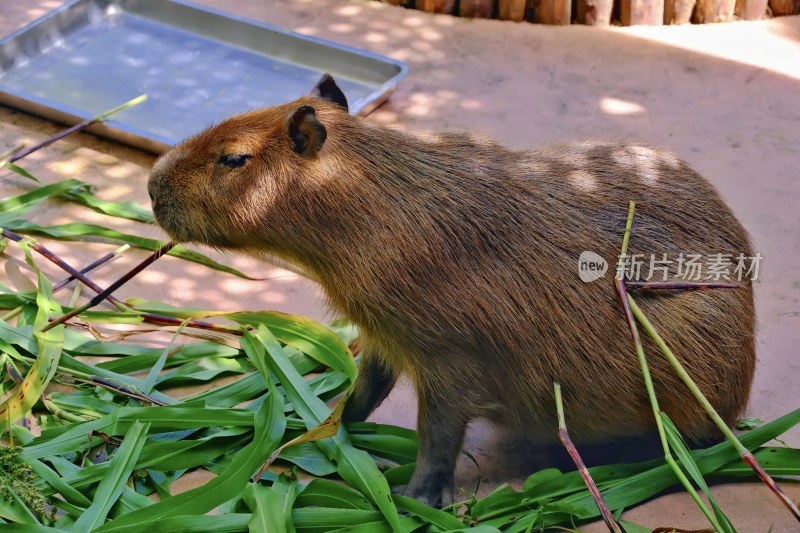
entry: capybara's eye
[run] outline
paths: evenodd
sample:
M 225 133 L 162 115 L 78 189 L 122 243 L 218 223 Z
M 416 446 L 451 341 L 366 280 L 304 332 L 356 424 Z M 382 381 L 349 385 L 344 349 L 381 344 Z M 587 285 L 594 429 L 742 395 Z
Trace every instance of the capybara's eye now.
M 218 164 L 219 163 L 230 168 L 238 168 L 243 166 L 252 156 L 245 154 L 229 154 L 221 156 L 218 160 Z

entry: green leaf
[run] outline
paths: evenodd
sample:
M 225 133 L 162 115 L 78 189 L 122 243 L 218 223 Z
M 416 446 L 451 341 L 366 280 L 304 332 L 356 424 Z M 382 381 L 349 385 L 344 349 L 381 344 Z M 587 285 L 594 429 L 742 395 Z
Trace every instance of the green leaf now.
M 652 528 L 647 527 L 625 520 L 621 520 L 620 523 L 625 529 L 626 533 L 652 533 Z
M 102 200 L 96 197 L 88 187 L 68 191 L 65 196 L 67 200 L 89 207 L 94 210 L 113 217 L 122 218 L 152 224 L 154 223 L 154 216 L 150 211 L 136 203 L 131 201 L 121 202 L 115 202 Z
M 121 445 L 111 459 L 108 471 L 102 479 L 96 491 L 91 505 L 80 517 L 76 522 L 73 529 L 79 532 L 88 532 L 95 529 L 104 522 L 114 504 L 120 496 L 135 466 L 149 430 L 149 424 L 143 424 L 137 421 L 130 426 Z
M 325 452 L 328 457 L 335 460 L 340 474 L 344 480 L 353 485 L 372 501 L 381 511 L 388 522 L 395 531 L 401 530 L 396 508 L 392 500 L 388 484 L 367 452 L 355 449 L 349 441 L 345 430 L 341 428 L 334 438 L 317 441 L 317 445 Z M 312 393 L 305 381 L 291 364 L 285 355 L 281 346 L 268 328 L 262 324 L 258 328 L 257 338 L 263 348 L 262 353 L 254 353 L 254 349 L 257 345 L 249 334 L 244 335 L 242 346 L 253 361 L 266 354 L 267 367 L 277 376 L 296 412 L 304 421 L 309 430 L 321 424 L 330 414 L 330 409 Z
M 24 168 L 20 167 L 15 164 L 8 161 L 4 161 L 0 167 L 0 168 L 5 167 L 14 172 L 26 178 L 41 184 L 41 181 L 26 170 Z
M 60 306 L 53 296 L 51 283 L 42 273 L 32 258 L 29 244 L 23 240 L 20 244 L 25 254 L 26 260 L 37 274 L 38 282 L 37 303 L 38 309 L 35 320 L 36 338 L 38 353 L 36 360 L 30 368 L 22 383 L 15 385 L 6 395 L 6 400 L 0 403 L 0 432 L 26 415 L 44 392 L 47 385 L 56 373 L 63 349 L 64 331 L 63 325 L 57 326 L 43 333 L 39 330 L 48 323 L 50 318 L 61 314 Z M 3 327 L 6 332 L 8 328 Z
M 289 477 L 285 474 L 281 474 L 272 486 L 268 487 L 255 483 L 249 484 L 243 495 L 244 500 L 253 513 L 252 519 L 249 523 L 249 531 L 255 533 L 294 533 L 295 529 L 292 522 L 292 507 L 297 495 L 297 479 Z
M 147 508 L 129 513 L 106 524 L 97 530 L 105 532 L 118 531 L 124 526 L 159 520 L 180 515 L 207 513 L 217 506 L 240 494 L 247 484 L 249 479 L 279 444 L 286 428 L 282 398 L 274 390 L 274 386 L 270 384 L 271 392 L 255 414 L 255 433 L 253 442 L 235 454 L 228 469 L 202 486 L 168 498 Z
M 267 327 L 270 334 L 285 344 L 302 351 L 321 363 L 343 373 L 351 382 L 355 380 L 357 369 L 349 349 L 333 332 L 322 325 L 310 319 L 295 315 L 272 311 L 270 312 L 239 312 L 224 315 L 238 323 L 258 327 Z
M 52 184 L 46 185 L 20 195 L 0 200 L 0 226 L 5 226 L 24 214 L 47 198 L 62 195 L 71 189 L 87 185 L 82 182 L 72 179 L 68 179 Z
M 744 431 L 748 431 L 756 428 L 764 423 L 762 419 L 754 417 L 747 417 L 740 419 L 736 422 L 735 427 L 737 430 Z
M 454 516 L 445 512 L 423 504 L 412 498 L 396 494 L 391 496 L 398 508 L 405 510 L 434 525 L 447 531 L 455 529 L 463 528 L 464 524 Z
M 286 524 L 287 518 L 284 514 L 283 508 L 279 494 L 270 487 L 267 487 L 257 483 L 249 483 L 243 494 L 243 498 L 253 514 L 248 524 L 249 531 L 252 533 L 287 533 Z
M 134 247 L 151 251 L 156 251 L 164 245 L 163 241 L 123 233 L 98 225 L 82 223 L 74 223 L 52 226 L 41 226 L 25 220 L 19 219 L 5 225 L 6 229 L 22 233 L 43 235 L 60 240 L 77 241 L 89 240 L 86 238 L 96 238 L 117 243 L 125 243 Z M 167 254 L 189 261 L 204 265 L 215 270 L 226 272 L 247 279 L 254 279 L 234 268 L 223 265 L 202 254 L 189 249 L 182 245 L 178 245 L 171 249 Z
M 306 486 L 298 496 L 296 502 L 296 507 L 322 507 L 351 509 L 374 510 L 373 506 L 361 493 L 350 487 L 342 484 L 323 479 L 314 479 Z
M 230 513 L 222 515 L 183 515 L 173 516 L 151 521 L 117 526 L 113 531 L 120 533 L 140 533 L 149 531 L 163 533 L 240 533 L 248 531 L 248 523 L 251 517 L 250 513 Z
M 726 515 L 719 507 L 690 451 L 684 442 L 677 428 L 664 411 L 660 412 L 664 430 L 670 449 L 674 452 L 683 468 L 706 495 L 712 507 L 715 517 L 723 531 L 719 533 L 735 533 L 736 529 Z

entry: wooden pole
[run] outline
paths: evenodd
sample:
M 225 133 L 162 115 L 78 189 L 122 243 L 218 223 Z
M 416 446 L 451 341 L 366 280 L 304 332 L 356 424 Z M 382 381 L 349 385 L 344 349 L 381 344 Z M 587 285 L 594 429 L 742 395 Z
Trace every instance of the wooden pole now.
M 610 25 L 612 11 L 614 2 L 611 0 L 578 0 L 577 5 L 577 12 L 576 17 L 578 22 L 584 24 L 592 26 L 606 26 Z
M 518 22 L 524 21 L 526 16 L 527 0 L 499 0 L 498 18 L 502 20 L 510 20 Z
M 697 23 L 706 23 L 725 22 L 733 20 L 736 0 L 698 0 L 694 14 L 693 22 Z
M 738 18 L 744 20 L 758 20 L 764 18 L 766 15 L 768 0 L 737 0 L 736 2 L 735 13 Z
M 420 10 L 433 13 L 452 14 L 455 6 L 455 0 L 416 0 L 416 8 Z
M 620 13 L 623 26 L 643 25 L 662 25 L 664 18 L 664 0 L 622 0 L 620 4 Z
M 534 0 L 534 22 L 559 25 L 567 25 L 571 23 L 571 0 Z
M 461 0 L 459 6 L 459 13 L 461 17 L 476 18 L 491 18 L 493 14 L 494 0 Z
M 692 13 L 696 3 L 696 0 L 665 0 L 664 9 L 664 24 L 687 24 L 691 22 Z
M 775 16 L 782 16 L 800 14 L 800 0 L 769 0 L 769 5 L 772 11 Z

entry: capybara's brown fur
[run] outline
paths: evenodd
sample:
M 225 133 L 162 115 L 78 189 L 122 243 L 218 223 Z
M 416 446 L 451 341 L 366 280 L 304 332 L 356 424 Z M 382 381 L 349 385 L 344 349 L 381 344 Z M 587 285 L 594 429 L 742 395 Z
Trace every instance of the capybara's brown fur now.
M 638 143 L 584 142 L 520 152 L 465 133 L 419 136 L 390 129 L 347 114 L 346 101 L 331 78 L 325 77 L 312 96 L 236 116 L 178 145 L 155 163 L 149 185 L 157 220 L 175 239 L 267 253 L 299 267 L 322 286 L 332 309 L 360 327 L 363 348 L 359 381 L 345 413 L 348 420 L 364 419 L 386 396 L 402 371 L 414 381 L 419 401 L 419 457 L 407 493 L 433 505 L 452 501 L 454 466 L 468 421 L 479 417 L 519 427 L 545 440 L 556 435 L 553 380 L 561 382 L 570 433 L 579 442 L 605 441 L 649 433 L 655 421 L 613 280 L 614 264 L 621 245 L 629 200 L 637 201 L 629 253 L 673 260 L 668 279 L 675 279 L 679 254 L 729 254 L 735 266 L 738 255 L 753 256 L 747 233 L 711 185 L 684 162 L 669 152 Z M 755 361 L 753 288 L 747 279 L 740 289 L 637 293 L 636 300 L 725 421 L 732 424 L 747 402 Z M 649 338 L 642 334 L 659 403 L 686 437 L 696 442 L 717 436 L 717 430 Z M 610 263 L 608 274 L 587 284 L 578 277 L 578 257 L 583 250 L 594 251 Z

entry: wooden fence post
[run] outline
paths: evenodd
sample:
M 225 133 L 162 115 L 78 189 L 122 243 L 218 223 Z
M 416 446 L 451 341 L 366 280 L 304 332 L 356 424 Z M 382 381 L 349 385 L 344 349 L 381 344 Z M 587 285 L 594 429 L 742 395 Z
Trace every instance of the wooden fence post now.
M 586 25 L 599 26 L 608 26 L 610 23 L 614 0 L 578 0 L 577 5 L 577 21 Z
M 455 0 L 416 0 L 416 8 L 427 12 L 449 14 L 453 13 L 455 5 Z
M 768 0 L 736 0 L 735 13 L 741 20 L 758 20 L 764 18 L 766 15 Z
M 527 0 L 499 0 L 498 18 L 502 20 L 510 20 L 519 22 L 524 21 L 526 16 Z
M 571 0 L 534 0 L 534 22 L 538 22 L 546 24 L 567 25 L 571 23 Z
M 664 18 L 664 0 L 621 0 L 620 9 L 621 21 L 624 26 L 641 25 L 662 25 Z
M 697 0 L 697 4 L 694 13 L 693 21 L 697 23 L 707 23 L 731 21 L 733 18 L 736 0 Z
M 471 18 L 491 18 L 493 13 L 494 0 L 460 0 L 459 11 L 460 16 Z
M 800 0 L 769 0 L 769 5 L 774 15 L 777 16 L 800 14 Z
M 696 0 L 665 0 L 664 11 L 664 24 L 686 24 L 691 22 L 692 12 L 695 6 Z

